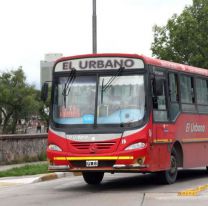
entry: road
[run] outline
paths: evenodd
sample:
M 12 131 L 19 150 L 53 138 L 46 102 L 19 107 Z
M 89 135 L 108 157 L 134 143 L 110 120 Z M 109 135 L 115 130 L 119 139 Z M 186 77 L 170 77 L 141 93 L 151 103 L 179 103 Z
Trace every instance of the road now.
M 67 177 L 49 181 L 22 185 L 12 185 L 0 187 L 0 205 L 5 206 L 17 205 L 44 206 L 48 205 L 53 206 L 58 205 L 63 206 L 67 205 L 68 206 L 116 206 L 114 205 L 123 206 L 163 206 L 179 205 L 184 206 L 189 205 L 195 205 L 206 206 L 208 201 L 208 191 L 202 191 L 198 196 L 188 197 L 181 197 L 177 195 L 178 192 L 189 188 L 195 188 L 198 186 L 208 184 L 208 175 L 206 170 L 202 169 L 197 169 L 191 170 L 180 171 L 178 181 L 172 185 L 160 185 L 157 183 L 155 175 L 151 174 L 113 174 L 115 175 L 106 174 L 101 185 L 97 186 L 88 186 L 83 180 L 81 176 L 75 176 L 71 175 Z

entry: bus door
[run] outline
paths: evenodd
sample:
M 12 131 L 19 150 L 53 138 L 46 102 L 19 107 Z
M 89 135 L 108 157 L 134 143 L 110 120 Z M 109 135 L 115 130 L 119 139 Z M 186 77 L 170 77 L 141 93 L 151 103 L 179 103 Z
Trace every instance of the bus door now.
M 168 166 L 171 150 L 171 144 L 173 141 L 175 135 L 174 128 L 170 121 L 170 117 L 168 107 L 169 109 L 169 99 L 168 97 L 169 93 L 167 75 L 164 71 L 158 70 L 157 69 L 152 80 L 152 93 L 153 115 L 153 138 L 154 150 L 155 162 L 157 162 L 157 167 L 163 168 L 167 168 Z

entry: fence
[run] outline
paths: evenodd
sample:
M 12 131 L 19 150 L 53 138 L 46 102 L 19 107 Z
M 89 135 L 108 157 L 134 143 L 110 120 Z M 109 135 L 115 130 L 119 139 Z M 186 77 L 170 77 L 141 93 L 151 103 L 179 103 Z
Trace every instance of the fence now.
M 47 134 L 45 133 L 41 133 L 39 134 L 25 134 L 5 135 L 0 135 L 0 165 L 7 164 L 18 163 L 25 162 L 38 161 L 46 159 L 47 136 Z

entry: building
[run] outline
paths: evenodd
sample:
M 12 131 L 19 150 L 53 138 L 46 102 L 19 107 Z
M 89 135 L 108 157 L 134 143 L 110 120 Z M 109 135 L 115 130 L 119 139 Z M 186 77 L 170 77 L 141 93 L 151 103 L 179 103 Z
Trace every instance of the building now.
M 40 84 L 42 88 L 42 84 L 43 85 L 45 81 L 52 81 L 52 71 L 54 63 L 57 59 L 63 56 L 63 54 L 61 53 L 47 53 L 49 54 L 45 54 L 45 56 L 44 60 L 41 60 L 40 63 Z

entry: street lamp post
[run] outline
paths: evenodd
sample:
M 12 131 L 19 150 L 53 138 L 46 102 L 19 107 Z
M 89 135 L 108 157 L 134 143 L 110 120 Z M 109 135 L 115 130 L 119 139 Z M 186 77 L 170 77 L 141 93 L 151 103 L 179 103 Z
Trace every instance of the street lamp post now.
M 93 9 L 92 24 L 92 38 L 93 46 L 92 44 L 93 53 L 95 53 L 96 55 L 97 51 L 97 22 L 96 7 L 96 0 L 93 0 Z

